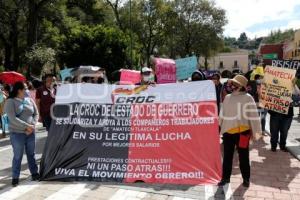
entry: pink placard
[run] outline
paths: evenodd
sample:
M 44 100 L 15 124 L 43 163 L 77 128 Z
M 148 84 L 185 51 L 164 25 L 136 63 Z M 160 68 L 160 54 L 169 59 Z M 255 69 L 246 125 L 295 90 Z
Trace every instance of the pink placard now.
M 132 70 L 121 70 L 120 84 L 125 85 L 136 84 L 141 82 L 141 75 L 140 71 Z
M 171 83 L 176 83 L 176 64 L 174 60 L 170 59 L 156 58 L 155 61 L 156 70 L 157 82 L 158 84 Z

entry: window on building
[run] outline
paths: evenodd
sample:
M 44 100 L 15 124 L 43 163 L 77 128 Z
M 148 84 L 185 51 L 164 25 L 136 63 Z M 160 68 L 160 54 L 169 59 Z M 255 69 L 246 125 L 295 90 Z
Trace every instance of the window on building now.
M 219 68 L 222 69 L 224 68 L 223 61 L 220 61 Z

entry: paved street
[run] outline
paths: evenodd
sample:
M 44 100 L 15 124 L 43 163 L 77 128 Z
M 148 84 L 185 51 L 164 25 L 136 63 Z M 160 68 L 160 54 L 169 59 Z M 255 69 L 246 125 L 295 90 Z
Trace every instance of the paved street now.
M 298 142 L 300 142 L 300 123 L 299 108 L 295 108 L 294 111 L 295 111 L 295 115 L 292 123 L 293 127 L 293 128 L 289 133 L 289 138 L 290 142 L 292 139 L 293 141 L 296 140 Z
M 293 120 L 291 130 L 290 128 L 288 138 L 287 142 L 287 146 L 291 153 L 300 160 L 300 123 L 299 108 L 294 108 L 294 115 L 295 113 Z M 269 131 L 269 123 L 266 123 L 266 129 L 268 133 Z M 267 120 L 269 120 L 269 115 L 267 115 Z
M 245 190 L 242 185 L 242 180 L 238 166 L 237 155 L 235 158 L 233 174 L 230 186 L 223 188 L 218 188 L 215 186 L 189 186 L 167 185 L 131 184 L 102 183 L 88 182 L 77 182 L 73 183 L 59 182 L 31 182 L 29 178 L 29 171 L 27 170 L 26 159 L 24 155 L 21 176 L 21 184 L 17 187 L 13 189 L 10 185 L 11 179 L 10 174 L 11 168 L 12 150 L 8 138 L 0 140 L 0 200 L 18 199 L 23 200 L 29 199 L 33 200 L 44 199 L 105 199 L 120 200 L 124 199 L 169 200 L 196 199 L 262 199 L 283 199 L 300 200 L 300 161 L 294 158 L 291 154 L 278 151 L 274 153 L 270 151 L 269 136 L 265 136 L 264 138 L 254 144 L 251 149 L 252 181 L 249 189 Z M 40 130 L 37 134 L 37 158 L 40 159 L 46 137 L 46 133 Z M 296 133 L 295 127 L 299 127 L 299 124 L 294 123 L 292 128 L 291 135 L 293 139 L 300 138 Z

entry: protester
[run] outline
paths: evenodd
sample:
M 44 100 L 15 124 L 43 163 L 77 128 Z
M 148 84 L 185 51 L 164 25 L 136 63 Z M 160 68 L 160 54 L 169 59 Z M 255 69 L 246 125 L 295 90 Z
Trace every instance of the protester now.
M 226 96 L 227 95 L 232 93 L 233 92 L 232 89 L 231 79 L 230 79 L 224 83 L 223 86 L 221 94 L 221 98 L 222 102 L 223 102 Z M 237 73 L 233 73 L 231 78 L 233 78 L 237 75 L 238 75 Z
M 192 81 L 200 81 L 207 80 L 207 78 L 205 74 L 204 75 L 204 71 L 203 73 L 200 69 L 198 70 L 197 70 L 194 72 L 193 73 L 191 77 Z
M 290 129 L 294 114 L 294 109 L 292 104 L 291 104 L 288 111 L 288 114 L 283 114 L 273 111 L 269 110 L 270 118 L 270 124 L 271 140 L 270 138 L 271 146 L 271 151 L 276 152 L 278 143 L 279 135 L 280 132 L 280 139 L 279 143 L 280 149 L 284 152 L 288 152 L 287 148 L 286 147 L 286 142 L 288 134 L 289 129 Z M 295 78 L 293 82 L 294 86 L 294 94 L 300 94 L 299 88 L 298 88 L 296 84 L 296 80 Z
M 6 136 L 7 129 L 7 125 L 8 119 L 7 121 L 7 116 L 4 112 L 4 106 L 7 99 L 9 95 L 10 90 L 10 86 L 8 84 L 4 84 L 2 87 L 1 92 L 0 90 L 1 100 L 2 100 L 0 104 L 0 109 L 1 121 L 0 119 L 1 123 L 2 133 L 0 137 L 1 138 L 5 138 Z
M 258 91 L 257 87 L 262 83 L 258 82 L 260 81 L 260 75 L 257 74 L 257 76 L 256 74 L 254 80 L 249 80 L 248 78 L 248 82 L 247 87 L 246 89 L 248 93 L 252 96 L 257 104 L 258 106 L 259 100 Z
M 263 76 L 257 74 L 254 76 L 254 80 L 251 80 L 248 82 L 247 91 L 254 99 L 256 103 L 258 110 L 261 121 L 262 133 L 264 135 L 266 135 L 265 131 L 266 119 L 267 114 L 267 110 L 259 106 L 259 102 L 260 90 L 262 82 Z
M 36 97 L 36 92 L 35 88 L 34 88 L 32 83 L 29 81 L 26 82 L 26 83 L 28 90 L 27 88 L 26 95 L 31 98 L 35 101 Z
M 1 133 L 0 138 L 4 138 L 6 137 L 5 126 L 5 120 L 3 120 L 4 110 L 4 106 L 6 99 L 6 97 L 4 93 L 3 88 L 1 88 L 0 91 L 0 112 L 1 120 L 0 120 L 2 131 L 2 135 Z
M 300 85 L 300 73 L 297 74 L 297 79 L 296 84 L 299 89 Z M 300 105 L 298 105 L 299 107 L 299 111 L 297 112 L 299 112 L 298 116 L 300 119 Z
M 218 114 L 220 111 L 221 98 L 222 88 L 223 86 L 221 82 L 220 81 L 221 77 L 219 73 L 215 73 L 211 76 L 211 80 L 214 82 L 216 90 L 217 105 L 218 107 Z
M 229 80 L 227 81 L 223 84 L 223 85 L 221 93 L 221 97 L 222 103 L 227 95 L 232 93 L 231 81 Z
M 8 97 L 11 90 L 11 86 L 7 84 L 4 84 L 3 89 L 4 94 L 7 98 Z
M 250 172 L 249 149 L 249 142 L 250 138 L 257 139 L 261 131 L 261 126 L 258 114 L 256 105 L 254 100 L 250 95 L 246 93 L 246 89 L 248 80 L 242 75 L 236 75 L 231 81 L 231 85 L 233 93 L 226 96 L 223 103 L 220 114 L 220 118 L 221 134 L 223 134 L 224 153 L 223 166 L 223 175 L 221 180 L 218 185 L 223 186 L 231 181 L 230 180 L 232 169 L 232 164 L 234 152 L 236 146 L 239 154 L 240 169 L 242 174 L 244 187 L 249 187 L 250 183 Z
M 8 99 L 5 104 L 5 112 L 8 116 L 9 122 L 10 139 L 13 149 L 12 176 L 12 185 L 17 186 L 19 182 L 19 178 L 20 174 L 22 158 L 23 157 L 24 149 L 25 148 L 26 155 L 28 160 L 28 164 L 30 171 L 32 175 L 32 180 L 39 180 L 38 168 L 36 163 L 35 154 L 35 125 L 37 124 L 39 116 L 37 108 L 35 103 L 29 98 L 25 98 L 25 92 L 26 88 L 24 83 L 18 81 L 13 87 L 13 89 Z
M 53 75 L 48 74 L 48 75 L 45 76 L 44 85 L 36 91 L 36 101 L 39 112 L 41 116 L 41 120 L 46 128 L 47 131 L 49 131 L 52 119 L 50 113 L 52 112 L 50 112 L 52 104 L 54 104 L 56 91 L 53 86 Z
M 96 72 L 95 73 L 95 77 L 92 78 L 92 83 L 98 84 L 102 84 L 106 82 L 107 82 L 105 74 L 105 70 L 102 68 L 101 68 Z
M 147 85 L 156 83 L 154 81 L 154 77 L 152 69 L 147 67 L 143 67 L 142 70 L 141 77 L 141 81 L 140 85 Z
M 262 133 L 265 137 L 267 134 L 265 129 L 266 123 L 266 119 L 268 111 L 268 110 L 259 106 L 259 102 L 258 104 L 258 109 L 261 120 L 262 132 Z M 258 98 L 260 98 L 260 94 L 262 81 L 263 77 L 261 76 L 260 75 L 258 79 L 256 79 L 257 86 L 257 90 Z
M 52 82 L 53 88 L 56 92 L 58 85 L 57 78 L 54 76 L 52 76 Z
M 68 77 L 64 79 L 63 83 L 66 84 L 72 83 L 72 77 Z

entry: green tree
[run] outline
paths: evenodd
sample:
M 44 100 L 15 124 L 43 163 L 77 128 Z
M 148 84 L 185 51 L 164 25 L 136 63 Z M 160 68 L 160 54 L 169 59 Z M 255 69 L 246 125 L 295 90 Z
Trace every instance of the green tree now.
M 178 54 L 182 57 L 195 54 L 195 55 L 200 56 L 200 55 L 204 56 L 206 61 L 207 61 L 207 58 L 213 55 L 221 49 L 223 45 L 222 38 L 223 28 L 227 22 L 224 10 L 216 7 L 214 2 L 209 1 L 205 0 L 194 0 L 190 1 L 186 0 L 175 0 L 175 9 L 179 16 L 178 25 L 177 30 L 178 28 L 177 49 L 179 50 Z M 207 62 L 206 63 L 205 67 L 207 67 Z
M 20 64 L 20 48 L 22 48 L 21 40 L 23 36 L 25 26 L 26 14 L 25 3 L 21 0 L 15 0 L 13 1 L 0 1 L 0 16 L 1 14 L 0 23 L 0 40 L 4 48 L 5 56 L 4 62 L 4 66 L 6 70 L 17 70 Z
M 32 46 L 31 50 L 27 51 L 25 55 L 27 62 L 30 66 L 28 73 L 29 72 L 28 76 L 32 71 L 32 75 L 39 76 L 43 70 L 47 66 L 49 67 L 54 66 L 56 53 L 52 48 L 49 48 L 43 45 L 39 45 L 37 44 L 33 46 Z M 33 70 L 31 71 L 30 71 L 31 68 Z
M 25 0 L 2 0 L 0 4 L 0 49 L 4 58 L 6 70 L 15 70 L 20 66 L 28 63 L 24 53 L 32 51 L 32 45 L 37 44 L 54 49 L 58 56 L 56 62 L 61 65 L 76 66 L 87 63 L 98 63 L 114 68 L 129 66 L 139 66 L 140 60 L 149 61 L 150 55 L 165 56 L 174 58 L 193 54 L 209 56 L 215 53 L 223 43 L 220 39 L 226 22 L 224 10 L 217 8 L 213 2 L 206 0 L 132 0 L 131 7 L 128 0 Z M 103 63 L 99 60 L 89 57 L 91 61 L 85 60 L 86 54 L 77 50 L 85 45 L 85 41 L 89 44 L 87 48 L 92 55 L 100 49 L 104 51 L 105 58 Z M 92 29 L 98 30 L 100 24 L 102 28 L 100 32 L 105 36 L 101 37 L 91 33 Z M 115 50 L 110 53 L 106 53 L 107 49 L 113 49 L 112 44 L 116 45 L 120 51 Z M 30 67 L 36 72 L 40 72 L 40 66 L 34 64 Z M 116 39 L 107 41 L 112 34 Z M 84 42 L 79 39 L 84 37 Z M 83 31 L 88 33 L 79 33 Z
M 263 41 L 264 43 L 273 44 L 284 42 L 284 41 L 293 39 L 295 31 L 293 29 L 289 29 L 285 31 L 281 31 L 280 29 L 276 31 L 271 31 L 269 35 L 263 39 Z
M 234 37 L 225 37 L 224 40 L 224 45 L 231 48 L 235 48 L 238 47 L 238 43 L 236 38 Z
M 123 21 L 122 23 L 120 11 L 122 6 L 121 5 L 126 2 L 123 0 L 105 0 L 105 2 L 112 10 L 114 14 L 117 25 L 121 30 L 125 32 L 125 27 L 123 25 Z
M 125 66 L 127 58 L 126 57 L 126 50 L 129 44 L 129 39 L 123 32 L 116 28 L 111 27 L 107 27 L 99 25 L 95 26 L 79 25 L 72 28 L 71 32 L 68 37 L 64 39 L 59 56 L 62 63 L 66 63 L 66 66 L 70 66 L 75 67 L 81 65 L 94 65 L 103 67 L 107 70 L 108 74 Z
M 206 54 L 208 55 L 212 50 L 216 50 L 218 45 L 216 45 L 222 36 L 223 30 L 224 25 L 227 23 L 224 10 L 217 8 L 213 2 L 205 0 L 197 1 L 199 0 L 194 0 L 190 1 L 186 0 L 176 0 L 176 12 L 179 13 L 180 20 L 178 29 L 183 31 L 179 31 L 179 44 L 184 46 L 184 52 L 180 55 L 188 55 L 194 52 L 198 55 L 202 54 L 202 55 Z M 205 46 L 206 42 L 211 42 L 211 45 Z
M 239 38 L 238 39 L 238 47 L 241 49 L 247 49 L 248 47 L 248 45 L 249 41 L 247 36 L 245 32 L 241 33 Z
M 57 0 L 27 0 L 28 4 L 27 9 L 28 7 L 28 15 L 27 19 L 28 23 L 27 40 L 27 45 L 29 48 L 33 45 L 38 42 L 38 38 L 37 37 L 38 33 L 39 19 L 43 13 L 41 11 L 43 8 L 49 4 L 53 3 Z
M 134 38 L 136 35 L 137 41 L 141 47 L 139 51 L 142 56 L 142 59 L 146 61 L 149 64 L 150 55 L 157 54 L 156 50 L 165 44 L 165 29 L 168 19 L 168 13 L 171 8 L 168 3 L 162 0 L 143 0 L 139 1 L 133 1 L 131 4 L 131 9 L 128 1 L 120 10 L 120 13 L 123 26 L 123 29 L 127 30 L 127 33 L 132 34 Z M 130 18 L 130 13 L 131 15 L 131 21 Z

